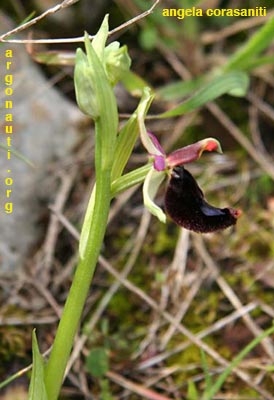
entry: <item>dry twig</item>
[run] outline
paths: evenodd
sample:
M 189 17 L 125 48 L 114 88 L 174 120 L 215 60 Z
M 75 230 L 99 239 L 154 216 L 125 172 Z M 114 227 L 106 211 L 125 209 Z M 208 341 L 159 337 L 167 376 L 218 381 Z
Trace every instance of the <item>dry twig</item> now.
M 64 8 L 68 7 L 79 0 L 64 0 L 63 2 L 47 10 L 43 13 L 37 17 L 32 19 L 24 24 L 11 30 L 0 36 L 0 42 L 15 43 L 23 44 L 34 43 L 39 44 L 73 43 L 77 43 L 84 42 L 84 36 L 73 38 L 47 39 L 6 39 L 8 36 L 16 34 L 21 32 L 26 29 L 35 24 L 49 15 L 53 14 Z M 125 29 L 151 14 L 154 10 L 161 0 L 156 0 L 150 8 L 146 11 L 124 23 L 109 32 L 109 37 Z M 94 35 L 89 35 L 90 40 L 94 39 Z

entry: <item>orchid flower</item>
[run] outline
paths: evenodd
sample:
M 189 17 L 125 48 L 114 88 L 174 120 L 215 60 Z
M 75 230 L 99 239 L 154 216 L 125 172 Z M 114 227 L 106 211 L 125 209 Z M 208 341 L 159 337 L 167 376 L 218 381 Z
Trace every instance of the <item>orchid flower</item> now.
M 204 151 L 215 151 L 222 153 L 220 144 L 215 138 L 208 138 L 197 142 L 177 150 L 167 155 L 154 135 L 146 130 L 144 126 L 140 126 L 142 144 L 143 143 L 153 161 L 153 165 L 145 179 L 143 190 L 144 204 L 153 215 L 157 216 L 160 221 L 166 222 L 166 216 L 162 209 L 154 203 L 154 198 L 161 183 L 167 175 L 169 177 L 169 181 L 165 195 L 165 211 L 176 224 L 190 230 L 201 233 L 206 233 L 229 227 L 236 224 L 237 219 L 241 215 L 241 211 L 230 208 L 217 208 L 207 203 L 203 193 L 192 175 L 184 167 L 185 164 L 198 160 Z

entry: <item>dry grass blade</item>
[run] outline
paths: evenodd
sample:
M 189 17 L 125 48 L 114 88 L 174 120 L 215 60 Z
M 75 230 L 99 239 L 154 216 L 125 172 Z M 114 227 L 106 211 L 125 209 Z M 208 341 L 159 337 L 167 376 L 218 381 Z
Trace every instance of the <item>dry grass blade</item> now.
M 216 362 L 225 367 L 229 366 L 229 362 L 209 346 L 207 345 L 201 340 L 196 336 L 191 333 L 187 328 L 180 324 L 167 312 L 162 310 L 154 300 L 146 294 L 139 288 L 134 285 L 127 280 L 122 278 L 121 276 L 101 255 L 99 259 L 101 265 L 111 274 L 123 284 L 123 286 L 139 297 L 144 301 L 154 310 L 160 313 L 167 321 L 175 326 L 177 330 L 185 336 L 194 344 L 200 348 L 206 353 L 213 358 Z M 254 384 L 253 380 L 249 375 L 238 368 L 234 368 L 233 371 L 237 376 L 249 386 L 255 390 L 262 395 L 263 395 L 266 400 L 274 400 L 274 396 L 266 390 L 255 384 Z
M 184 278 L 186 267 L 188 253 L 189 247 L 189 238 L 190 234 L 189 231 L 183 229 L 180 232 L 179 236 L 175 250 L 173 260 L 169 268 L 168 273 L 170 277 L 172 289 L 171 295 L 174 300 L 178 297 L 181 290 Z
M 201 256 L 207 267 L 211 272 L 214 278 L 219 286 L 230 302 L 237 310 L 242 308 L 243 306 L 235 292 L 233 290 L 219 273 L 219 269 L 217 265 L 206 249 L 203 239 L 199 236 L 195 236 L 194 244 L 197 250 Z M 254 336 L 255 338 L 263 332 L 252 319 L 249 314 L 243 316 L 243 320 Z M 274 361 L 274 348 L 272 342 L 269 337 L 262 340 L 261 344 L 268 355 Z
M 274 178 L 274 167 L 272 163 L 265 158 L 263 154 L 261 154 L 259 150 L 254 147 L 248 139 L 241 131 L 232 121 L 221 109 L 216 103 L 211 103 L 206 106 L 208 109 L 218 120 L 228 131 L 234 138 L 248 153 L 261 167 L 273 180 Z
M 23 24 L 11 30 L 0 36 L 0 42 L 4 42 L 7 37 L 21 32 L 26 29 L 34 25 L 41 20 L 48 16 L 56 13 L 62 9 L 63 9 L 72 5 L 79 1 L 80 0 L 65 0 L 55 6 L 50 8 L 38 16 Z
M 200 273 L 194 283 L 189 290 L 185 296 L 185 298 L 175 316 L 174 317 L 176 324 L 179 324 L 189 309 L 194 298 L 199 291 L 200 288 L 204 280 L 208 275 L 208 271 L 203 271 L 205 272 Z M 161 342 L 161 349 L 164 349 L 167 345 L 176 331 L 176 326 L 172 323 L 163 336 Z
M 48 303 L 54 311 L 56 315 L 60 318 L 62 313 L 62 309 L 58 304 L 54 298 L 49 290 L 47 290 L 43 282 L 43 284 L 37 279 L 32 279 L 32 281 L 31 281 L 36 290 L 46 299 Z
M 50 221 L 47 232 L 44 242 L 42 251 L 43 255 L 43 259 L 37 266 L 37 272 L 40 278 L 43 282 L 46 287 L 50 279 L 50 269 L 53 262 L 55 249 L 60 229 L 60 223 L 57 215 L 53 213 L 51 216 Z M 78 166 L 76 165 L 66 174 L 62 173 L 60 177 L 61 181 L 61 184 L 52 207 L 55 211 L 55 213 L 62 213 L 63 208 L 67 200 L 69 193 L 71 189 L 76 175 L 78 170 Z
M 211 334 L 220 330 L 226 326 L 234 322 L 245 314 L 250 312 L 259 306 L 253 303 L 250 303 L 239 310 L 235 311 L 229 315 L 219 320 L 212 325 L 197 334 L 197 337 L 201 339 Z M 185 350 L 192 343 L 188 341 L 181 344 L 173 349 L 156 355 L 156 356 L 152 357 L 148 360 L 142 361 L 138 364 L 138 369 L 142 370 L 143 369 L 149 368 L 156 364 L 160 363 L 172 356 Z
M 135 393 L 144 398 L 151 400 L 171 400 L 170 398 L 157 393 L 143 386 L 144 385 L 137 384 L 131 381 L 112 371 L 108 371 L 106 375 L 107 377 L 131 392 Z
M 36 43 L 45 44 L 68 43 L 77 43 L 84 42 L 84 36 L 73 38 L 65 39 L 67 38 L 53 39 L 10 39 L 6 39 L 8 36 L 19 33 L 28 28 L 32 26 L 49 15 L 56 13 L 62 9 L 72 5 L 80 0 L 64 0 L 63 2 L 47 10 L 43 13 L 37 17 L 23 24 L 18 27 L 11 30 L 0 36 L 0 42 L 27 44 Z M 109 32 L 109 36 L 113 35 L 120 31 L 125 29 L 151 14 L 157 5 L 159 4 L 160 0 L 156 0 L 150 8 L 146 11 L 140 14 L 126 22 L 122 24 L 118 27 Z M 90 39 L 93 39 L 94 36 L 90 35 Z
M 247 97 L 253 105 L 270 119 L 273 121 L 274 121 L 274 109 L 268 104 L 259 98 L 256 94 L 249 92 L 247 96 Z

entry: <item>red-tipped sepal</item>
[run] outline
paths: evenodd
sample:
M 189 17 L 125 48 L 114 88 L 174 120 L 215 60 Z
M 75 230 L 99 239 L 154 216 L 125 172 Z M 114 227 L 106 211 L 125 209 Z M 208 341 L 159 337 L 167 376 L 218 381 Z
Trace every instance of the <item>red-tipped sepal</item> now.
M 168 167 L 172 169 L 177 166 L 183 165 L 199 159 L 204 151 L 216 151 L 222 154 L 222 150 L 220 144 L 216 139 L 212 138 L 207 138 L 177 150 L 168 155 L 166 159 Z

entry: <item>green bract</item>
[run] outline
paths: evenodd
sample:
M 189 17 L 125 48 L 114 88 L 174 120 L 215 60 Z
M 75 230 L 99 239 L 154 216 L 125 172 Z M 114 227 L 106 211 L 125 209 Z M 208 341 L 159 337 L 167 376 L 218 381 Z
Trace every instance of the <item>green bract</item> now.
M 48 396 L 47 396 L 44 378 L 44 360 L 42 356 L 39 351 L 35 330 L 33 330 L 32 337 L 33 364 L 30 384 L 28 396 L 28 400 L 48 400 Z

